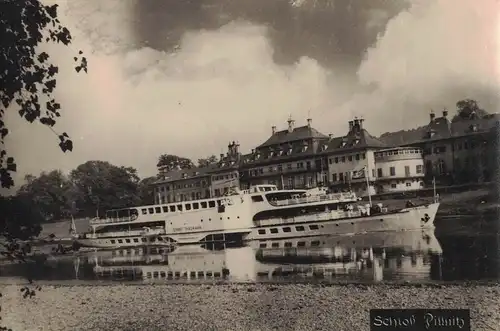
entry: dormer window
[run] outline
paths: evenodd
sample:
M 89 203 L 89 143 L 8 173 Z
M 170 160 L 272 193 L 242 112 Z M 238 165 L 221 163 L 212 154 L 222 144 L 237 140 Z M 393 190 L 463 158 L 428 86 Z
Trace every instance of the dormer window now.
M 289 148 L 287 152 L 287 155 L 291 155 L 292 153 L 292 148 Z
M 302 148 L 302 152 L 306 152 L 308 148 L 307 144 L 306 146 L 303 146 Z
M 428 138 L 432 138 L 435 134 L 435 132 L 433 131 L 429 131 L 428 134 Z
M 354 143 L 355 145 L 359 144 L 360 140 L 361 139 L 355 139 Z
M 278 153 L 279 156 L 282 156 L 283 154 L 283 150 L 280 149 Z
M 182 178 L 187 178 L 187 174 L 186 173 L 182 173 Z
M 477 130 L 477 125 L 475 124 L 471 124 L 469 128 L 471 132 L 476 132 Z
M 342 141 L 341 143 L 341 147 L 345 147 L 347 142 L 346 141 Z
M 322 148 L 323 151 L 326 151 L 328 147 L 328 145 L 323 145 Z

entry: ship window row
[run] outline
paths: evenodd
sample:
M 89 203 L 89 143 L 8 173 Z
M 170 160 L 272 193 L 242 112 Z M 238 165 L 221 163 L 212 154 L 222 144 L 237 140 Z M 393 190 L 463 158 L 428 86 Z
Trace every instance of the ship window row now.
M 120 243 L 118 244 L 126 243 L 128 244 L 133 242 L 134 243 L 139 243 L 139 239 L 141 243 L 146 243 L 148 242 L 147 238 L 143 237 L 141 238 L 137 238 L 117 239 L 112 239 L 110 240 L 111 244 L 113 244 Z M 157 237 L 150 237 L 149 240 L 151 243 L 156 241 L 163 242 L 164 240 L 164 238 L 159 236 Z M 166 240 L 169 241 L 169 239 Z
M 163 271 L 156 271 L 152 272 L 146 272 L 146 277 L 150 279 L 153 278 L 189 278 L 201 278 L 210 277 L 217 278 L 221 278 L 222 273 L 217 271 L 214 272 L 210 271 L 198 271 L 184 272 L 182 273 L 178 271 L 174 272 L 170 271 L 167 272 Z
M 196 202 L 180 204 L 174 205 L 175 204 L 170 205 L 154 207 L 145 208 L 141 209 L 143 215 L 159 213 L 179 212 L 180 211 L 187 210 L 185 211 L 194 210 L 212 208 L 216 208 L 216 205 L 220 206 L 222 203 L 220 199 L 219 200 L 215 200 Z
M 289 233 L 292 231 L 292 227 L 284 227 L 280 229 L 285 233 Z M 304 231 L 305 231 L 305 227 L 303 226 L 295 226 L 295 230 L 299 232 Z M 318 230 L 319 228 L 319 226 L 315 224 L 311 225 L 309 225 L 309 230 Z M 277 234 L 279 231 L 279 229 L 277 228 L 270 228 L 269 230 L 271 234 Z M 259 229 L 258 232 L 259 235 L 263 235 L 266 234 L 266 229 Z
M 352 162 L 354 160 L 358 161 L 361 159 L 365 160 L 366 158 L 366 154 L 364 153 L 359 154 L 358 152 L 358 154 L 354 154 L 350 155 L 337 157 L 331 158 L 329 160 L 329 164 L 338 163 Z
M 321 241 L 311 241 L 310 243 L 310 247 L 316 247 L 320 246 Z M 283 244 L 283 248 L 291 248 L 293 247 L 293 243 L 291 242 L 284 242 Z M 304 241 L 300 241 L 296 243 L 296 247 L 306 247 L 306 242 Z M 272 243 L 271 244 L 271 248 L 278 248 L 280 247 L 280 243 L 278 242 L 274 242 Z M 266 242 L 262 242 L 261 244 L 260 242 L 259 248 L 267 248 L 267 244 L 268 245 Z

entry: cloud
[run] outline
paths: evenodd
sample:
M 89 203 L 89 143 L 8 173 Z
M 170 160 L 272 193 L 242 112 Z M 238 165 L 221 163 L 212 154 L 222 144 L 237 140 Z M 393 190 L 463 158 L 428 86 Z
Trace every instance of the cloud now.
M 429 109 L 447 107 L 453 110 L 455 102 L 463 98 L 475 98 L 490 111 L 495 111 L 498 106 L 499 77 L 498 64 L 498 20 L 499 6 L 496 0 L 477 1 L 473 0 L 414 0 L 410 9 L 402 12 L 391 20 L 375 45 L 367 51 L 365 59 L 358 70 L 359 83 L 372 87 L 369 93 L 360 93 L 344 106 L 359 109 L 366 109 L 371 119 L 375 119 L 385 113 L 392 114 L 387 119 L 386 126 L 403 127 L 413 126 Z
M 86 53 L 89 64 L 89 74 L 77 75 L 73 69 L 72 57 L 78 49 L 88 50 L 89 40 L 77 35 L 70 49 L 58 46 L 50 48 L 52 59 L 61 66 L 56 94 L 63 107 L 63 117 L 55 130 L 68 132 L 74 141 L 74 152 L 64 155 L 58 148 L 56 135 L 41 125 L 24 123 L 13 113 L 8 118 L 12 128 L 8 141 L 19 164 L 20 173 L 37 173 L 42 169 L 62 168 L 67 171 L 88 160 L 99 159 L 138 168 L 142 175 L 154 175 L 157 158 L 161 153 L 170 153 L 194 158 L 225 152 L 228 141 L 238 140 L 245 152 L 269 136 L 272 125 L 284 125 L 289 113 L 295 115 L 298 124 L 304 125 L 308 109 L 328 97 L 327 71 L 314 60 L 306 58 L 291 66 L 277 65 L 272 61 L 273 50 L 266 36 L 266 28 L 243 22 L 232 22 L 215 31 L 200 31 L 185 34 L 176 53 L 167 53 L 146 47 L 108 54 L 100 52 Z
M 160 153 L 172 153 L 195 159 L 224 151 L 228 141 L 238 140 L 245 153 L 268 137 L 272 126 L 284 127 L 289 113 L 294 115 L 297 125 L 303 125 L 310 110 L 314 126 L 324 133 L 345 134 L 348 121 L 352 115 L 365 116 L 367 129 L 374 134 L 425 124 L 429 107 L 439 108 L 447 106 L 451 109 L 459 98 L 472 97 L 491 110 L 497 101 L 498 90 L 496 1 L 452 0 L 415 0 L 412 7 L 390 20 L 385 31 L 367 52 L 355 76 L 345 71 L 340 62 L 325 68 L 314 59 L 303 55 L 291 65 L 277 64 L 271 29 L 263 25 L 235 19 L 219 28 L 186 30 L 174 48 L 150 47 L 135 43 L 133 27 L 141 22 L 131 21 L 130 10 L 135 9 L 122 1 L 109 0 L 104 8 L 99 7 L 102 1 L 74 1 L 62 20 L 74 32 L 75 40 L 71 48 L 51 45 L 50 54 L 60 68 L 57 95 L 63 107 L 63 116 L 55 128 L 58 132 L 67 131 L 74 140 L 75 150 L 64 155 L 58 148 L 57 136 L 41 125 L 24 123 L 15 112 L 7 115 L 11 132 L 7 138 L 8 147 L 19 163 L 18 184 L 23 175 L 58 168 L 67 171 L 88 160 L 98 159 L 136 167 L 143 176 L 155 174 L 156 159 Z M 84 50 L 89 62 L 89 75 L 75 74 L 72 57 L 80 49 Z M 366 28 L 382 26 L 387 18 L 384 12 L 371 10 Z

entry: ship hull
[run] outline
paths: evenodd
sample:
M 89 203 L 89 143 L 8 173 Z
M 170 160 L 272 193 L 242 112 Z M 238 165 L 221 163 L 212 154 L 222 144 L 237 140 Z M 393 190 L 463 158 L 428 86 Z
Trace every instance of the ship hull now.
M 285 221 L 281 219 L 269 220 L 262 222 L 260 227 L 254 228 L 247 238 L 248 240 L 275 239 L 322 235 L 326 234 L 333 235 L 342 235 L 366 233 L 385 231 L 401 231 L 421 229 L 433 229 L 436 214 L 439 207 L 439 203 L 434 203 L 429 205 L 403 209 L 392 213 L 385 213 L 367 216 L 338 219 L 318 219 L 318 215 L 309 215 L 292 218 Z
M 130 247 L 153 246 L 164 246 L 182 244 L 191 244 L 221 242 L 236 242 L 241 241 L 249 235 L 251 229 L 245 228 L 244 229 L 224 231 L 211 231 L 176 233 L 171 233 L 161 234 L 153 236 L 135 235 L 115 237 L 97 238 L 80 238 L 76 240 L 80 245 L 85 247 L 104 248 L 117 248 Z

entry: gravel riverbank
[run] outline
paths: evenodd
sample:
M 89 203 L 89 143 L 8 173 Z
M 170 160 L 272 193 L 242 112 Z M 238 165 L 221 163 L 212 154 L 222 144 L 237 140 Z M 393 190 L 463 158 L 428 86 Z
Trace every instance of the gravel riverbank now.
M 10 327 L 15 331 L 28 330 L 97 330 L 101 331 L 112 330 L 184 330 L 188 331 L 203 330 L 295 330 L 302 331 L 313 330 L 360 331 L 369 330 L 369 308 L 471 308 L 472 330 L 500 330 L 500 285 L 460 285 L 438 286 L 361 285 L 331 286 L 289 284 L 283 285 L 140 285 L 84 286 L 44 286 L 32 299 L 22 299 L 19 285 L 0 286 L 3 325 Z

